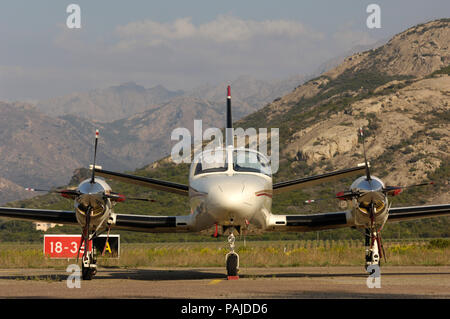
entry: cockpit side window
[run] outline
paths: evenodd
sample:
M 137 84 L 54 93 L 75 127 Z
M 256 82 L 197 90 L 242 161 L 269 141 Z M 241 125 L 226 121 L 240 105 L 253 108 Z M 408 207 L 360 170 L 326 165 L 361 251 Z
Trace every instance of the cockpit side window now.
M 228 163 L 226 153 L 224 150 L 217 150 L 215 151 L 203 152 L 200 156 L 194 172 L 194 175 L 217 172 L 223 172 L 227 171 L 228 167 Z
M 266 159 L 256 152 L 245 150 L 235 150 L 233 153 L 233 170 L 237 172 L 248 172 L 261 173 L 271 177 L 271 172 L 270 163 Z

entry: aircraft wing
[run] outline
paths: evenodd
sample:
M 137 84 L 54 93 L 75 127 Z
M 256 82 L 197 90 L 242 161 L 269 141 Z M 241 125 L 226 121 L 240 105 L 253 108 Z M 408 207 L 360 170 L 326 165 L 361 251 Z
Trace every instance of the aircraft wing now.
M 341 228 L 353 226 L 352 222 L 353 218 L 349 209 L 346 211 L 332 212 L 315 214 L 281 215 L 272 214 L 268 223 L 266 230 L 303 232 L 321 230 Z M 149 232 L 185 232 L 189 231 L 190 215 L 182 216 L 158 216 L 117 214 L 116 223 L 113 227 L 113 229 L 127 230 Z M 409 220 L 450 215 L 450 204 L 439 205 L 421 206 L 393 208 L 390 209 L 388 221 L 398 221 Z
M 182 216 L 159 216 L 139 215 L 115 214 L 115 222 L 111 229 L 150 232 L 185 232 L 189 231 L 188 226 L 190 215 Z M 59 224 L 72 225 L 79 225 L 74 211 L 52 210 L 2 207 L 0 208 L 0 217 L 16 219 L 28 221 Z
M 319 175 L 312 176 L 304 178 L 281 182 L 273 184 L 273 193 L 276 194 L 288 191 L 304 188 L 310 187 L 317 184 L 331 181 L 355 175 L 360 174 L 364 174 L 365 170 L 365 166 L 358 166 L 353 168 L 336 171 Z
M 388 222 L 392 222 L 408 220 L 413 220 L 425 218 L 444 216 L 450 215 L 450 204 L 443 204 L 439 205 L 416 206 L 406 207 L 402 207 L 390 208 L 388 218 Z
M 270 231 L 294 231 L 301 232 L 321 230 L 341 228 L 354 226 L 352 223 L 352 219 L 351 211 L 343 211 L 339 212 L 335 212 L 315 214 L 300 215 L 271 215 L 269 222 L 266 229 Z M 443 204 L 441 205 L 434 205 L 418 206 L 391 208 L 389 212 L 388 222 L 395 222 L 435 217 L 446 216 L 450 216 L 450 204 Z
M 72 225 L 78 225 L 75 212 L 73 211 L 54 210 L 34 209 L 22 208 L 0 207 L 0 217 L 3 217 L 17 219 L 31 221 L 47 223 L 65 224 Z
M 95 168 L 96 175 L 116 180 L 127 183 L 130 183 L 151 188 L 151 189 L 173 193 L 180 195 L 188 196 L 189 192 L 189 187 L 187 185 L 176 183 L 160 180 L 144 177 L 126 174 L 109 171 L 104 170 Z

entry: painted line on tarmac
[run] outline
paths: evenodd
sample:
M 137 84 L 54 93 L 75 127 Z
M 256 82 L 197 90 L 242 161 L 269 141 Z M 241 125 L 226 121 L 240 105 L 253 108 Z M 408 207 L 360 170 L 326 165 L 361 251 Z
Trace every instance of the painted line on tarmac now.
M 211 281 L 207 284 L 210 285 L 217 284 L 222 281 L 224 280 L 221 279 L 216 279 Z

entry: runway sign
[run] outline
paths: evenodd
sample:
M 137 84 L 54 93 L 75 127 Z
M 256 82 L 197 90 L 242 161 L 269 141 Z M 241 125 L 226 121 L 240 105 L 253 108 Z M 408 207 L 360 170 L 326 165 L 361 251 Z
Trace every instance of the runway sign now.
M 104 257 L 115 258 L 119 258 L 120 256 L 120 235 L 116 234 L 118 235 L 110 235 L 109 234 L 108 243 L 105 247 L 107 237 L 106 235 L 102 235 L 94 239 L 93 242 L 95 248 L 97 253 L 98 258 Z
M 61 235 L 44 235 L 44 255 L 53 259 L 64 258 L 64 259 L 73 258 L 77 258 L 77 254 L 81 239 L 81 235 Z M 102 235 L 89 242 L 89 251 L 91 251 L 94 245 L 98 257 L 102 257 L 102 252 L 104 251 L 104 257 L 117 258 L 119 257 L 120 247 L 120 235 L 110 235 L 106 246 L 105 248 L 106 239 L 106 235 Z M 81 258 L 84 252 L 84 241 L 81 246 L 79 257 Z

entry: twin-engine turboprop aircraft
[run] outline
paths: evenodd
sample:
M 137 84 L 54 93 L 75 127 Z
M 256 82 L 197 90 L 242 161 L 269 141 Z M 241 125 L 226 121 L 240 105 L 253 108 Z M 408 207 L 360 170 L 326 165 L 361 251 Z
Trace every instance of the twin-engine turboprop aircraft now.
M 234 250 L 235 234 L 254 226 L 264 231 L 294 231 L 301 232 L 348 227 L 364 228 L 366 232 L 366 266 L 380 263 L 379 250 L 381 246 L 381 238 L 379 234 L 386 221 L 397 221 L 439 216 L 450 215 L 450 204 L 439 205 L 390 208 L 387 195 L 397 195 L 403 187 L 385 186 L 380 179 L 370 175 L 369 162 L 352 168 L 273 184 L 271 168 L 267 157 L 261 153 L 251 149 L 234 147 L 234 143 L 227 130 L 227 138 L 226 147 L 202 152 L 194 158 L 190 168 L 188 185 L 103 170 L 95 166 L 95 151 L 91 178 L 81 183 L 76 190 L 58 191 L 63 197 L 73 198 L 75 205 L 75 211 L 62 211 L 0 207 L 0 217 L 64 224 L 79 224 L 82 229 L 82 239 L 86 244 L 102 232 L 114 229 L 148 232 L 196 232 L 216 226 L 229 234 L 230 251 L 226 256 L 226 267 L 228 276 L 235 276 L 239 268 L 239 256 Z M 313 185 L 363 173 L 367 174 L 355 180 L 349 190 L 338 194 L 337 198 L 351 202 L 350 209 L 343 211 L 317 214 L 299 215 L 280 215 L 272 213 L 272 197 L 284 192 L 309 187 Z M 114 204 L 125 200 L 125 196 L 113 192 L 105 180 L 97 176 L 104 177 L 189 197 L 191 214 L 182 216 L 160 216 L 117 214 L 113 211 Z M 84 251 L 82 263 L 83 279 L 91 279 L 96 272 L 96 263 L 95 252 Z M 227 128 L 232 129 L 230 88 L 228 86 L 227 109 Z

